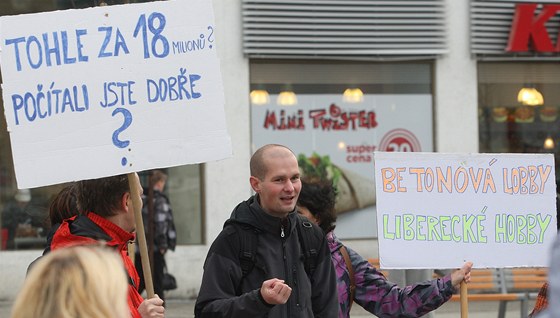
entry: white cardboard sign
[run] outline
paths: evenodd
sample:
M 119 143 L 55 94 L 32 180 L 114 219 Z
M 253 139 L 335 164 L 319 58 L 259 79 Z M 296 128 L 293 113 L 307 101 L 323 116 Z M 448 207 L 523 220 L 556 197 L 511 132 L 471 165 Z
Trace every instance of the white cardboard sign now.
M 231 142 L 226 130 L 223 89 L 215 38 L 213 9 L 210 1 L 177 0 L 92 8 L 0 17 L 0 63 L 3 80 L 2 88 L 6 119 L 10 136 L 18 188 L 28 188 L 157 168 L 217 160 L 231 156 Z
M 556 193 L 554 159 L 553 154 L 455 154 L 374 152 L 377 199 L 377 211 L 380 261 L 382 268 L 457 268 L 465 261 L 473 261 L 476 268 L 500 267 L 548 266 L 551 245 L 556 235 Z

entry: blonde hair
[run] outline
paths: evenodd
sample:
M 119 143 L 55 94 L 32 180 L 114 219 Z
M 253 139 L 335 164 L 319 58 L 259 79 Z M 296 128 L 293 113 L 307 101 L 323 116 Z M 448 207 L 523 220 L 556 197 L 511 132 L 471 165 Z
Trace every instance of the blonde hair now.
M 128 285 L 123 263 L 116 252 L 107 248 L 95 245 L 97 246 L 82 246 L 70 247 L 54 251 L 46 255 L 32 267 L 13 306 L 11 318 L 99 318 L 103 317 L 126 318 L 130 317 L 127 300 Z

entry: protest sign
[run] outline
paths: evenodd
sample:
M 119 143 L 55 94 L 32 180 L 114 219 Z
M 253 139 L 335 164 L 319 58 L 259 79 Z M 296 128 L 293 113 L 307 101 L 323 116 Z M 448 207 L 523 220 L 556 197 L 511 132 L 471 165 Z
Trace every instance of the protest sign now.
M 226 130 L 222 81 L 216 49 L 213 9 L 210 1 L 164 1 L 0 17 L 0 63 L 3 80 L 3 96 L 6 119 L 10 136 L 18 188 L 28 188 L 84 179 L 89 179 L 150 169 L 216 160 L 231 156 L 231 142 Z
M 380 262 L 382 268 L 456 268 L 466 261 L 473 261 L 476 267 L 529 267 L 547 266 L 552 242 L 556 235 L 556 190 L 553 154 L 455 154 L 376 152 L 374 156 L 377 197 L 377 210 Z

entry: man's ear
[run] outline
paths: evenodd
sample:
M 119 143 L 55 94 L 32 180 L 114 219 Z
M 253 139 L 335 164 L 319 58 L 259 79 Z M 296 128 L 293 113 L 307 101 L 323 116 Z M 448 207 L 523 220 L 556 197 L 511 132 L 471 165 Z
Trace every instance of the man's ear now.
M 130 193 L 131 192 L 125 192 L 121 198 L 121 209 L 128 212 L 129 209 L 132 209 L 132 199 Z
M 260 180 L 257 178 L 253 176 L 251 176 L 250 179 L 250 184 L 253 190 L 257 193 L 261 192 L 260 191 Z

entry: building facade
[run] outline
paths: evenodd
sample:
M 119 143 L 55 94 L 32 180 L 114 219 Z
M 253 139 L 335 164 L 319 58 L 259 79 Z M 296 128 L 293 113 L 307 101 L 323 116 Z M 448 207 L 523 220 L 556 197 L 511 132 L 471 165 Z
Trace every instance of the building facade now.
M 290 145 L 298 153 L 326 155 L 348 170 L 367 175 L 372 160 L 367 157 L 373 151 L 422 151 L 448 153 L 505 152 L 554 153 L 558 160 L 560 132 L 556 113 L 560 103 L 560 94 L 556 87 L 560 79 L 560 71 L 557 39 L 559 20 L 551 1 L 525 1 L 535 5 L 521 5 L 520 1 L 456 1 L 452 0 L 412 1 L 333 1 L 328 4 L 318 1 L 213 0 L 216 36 L 224 85 L 226 122 L 232 142 L 233 157 L 221 161 L 166 169 L 169 175 L 167 191 L 174 209 L 178 234 L 178 248 L 167 256 L 169 269 L 178 279 L 178 289 L 169 293 L 170 298 L 196 298 L 202 274 L 202 267 L 209 246 L 238 202 L 251 196 L 248 162 L 253 151 L 263 143 L 280 143 Z M 26 212 L 31 218 L 31 230 L 19 229 L 10 245 L 4 230 L 0 255 L 0 299 L 13 299 L 24 278 L 27 265 L 41 253 L 47 227 L 43 224 L 49 201 L 64 185 L 31 189 Z M 374 202 L 353 208 L 365 212 L 361 214 L 344 213 L 339 217 L 339 235 L 364 256 L 373 257 L 377 255 Z M 0 212 L 12 203 L 17 192 L 6 124 L 3 118 L 0 134 Z M 29 0 L 5 2 L 0 6 L 0 16 L 92 6 L 88 1 L 51 1 Z M 544 101 L 535 102 L 518 99 L 521 88 L 537 89 Z M 341 114 L 358 117 L 339 126 Z M 542 24 L 522 22 L 533 16 L 541 17 Z M 349 98 L 342 95 L 349 88 Z M 286 103 L 280 96 L 288 96 Z

